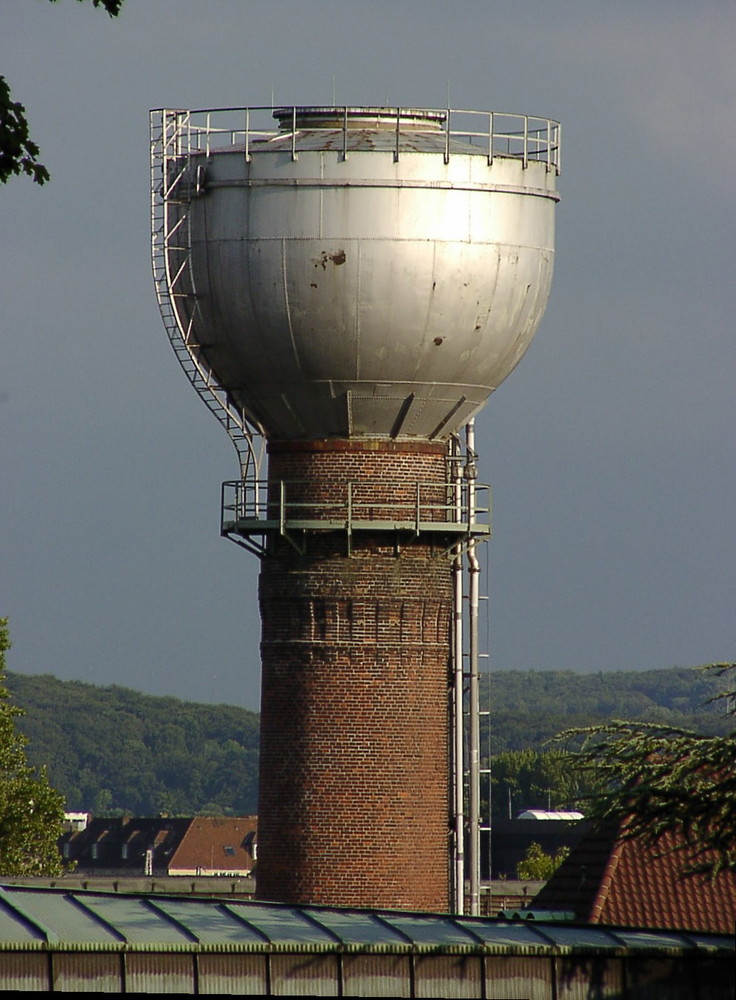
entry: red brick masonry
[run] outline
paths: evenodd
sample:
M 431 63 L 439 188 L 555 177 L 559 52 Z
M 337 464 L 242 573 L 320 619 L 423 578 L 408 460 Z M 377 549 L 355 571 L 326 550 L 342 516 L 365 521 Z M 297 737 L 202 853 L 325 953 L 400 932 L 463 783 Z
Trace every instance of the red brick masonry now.
M 276 538 L 261 571 L 262 658 L 261 749 L 257 885 L 259 898 L 288 902 L 440 910 L 448 908 L 448 773 L 447 692 L 452 591 L 449 559 L 443 554 L 443 539 L 405 537 L 398 547 L 392 533 L 355 533 L 348 556 L 346 533 L 340 531 L 308 533 L 303 556 L 286 540 Z M 379 518 L 385 516 L 386 502 L 413 495 L 417 481 L 436 483 L 438 499 L 444 497 L 447 480 L 446 450 L 442 445 L 332 441 L 270 445 L 269 479 L 301 480 L 297 495 L 317 504 L 353 483 L 372 481 Z

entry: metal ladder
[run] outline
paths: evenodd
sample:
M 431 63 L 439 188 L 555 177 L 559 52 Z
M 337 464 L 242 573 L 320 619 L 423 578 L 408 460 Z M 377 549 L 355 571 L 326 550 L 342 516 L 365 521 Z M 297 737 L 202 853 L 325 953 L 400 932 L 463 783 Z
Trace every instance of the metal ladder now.
M 452 891 L 454 911 L 461 914 L 466 912 L 466 883 L 468 888 L 469 913 L 480 914 L 481 835 L 487 835 L 490 853 L 490 698 L 488 636 L 488 596 L 480 593 L 481 567 L 477 552 L 477 537 L 471 536 L 454 547 L 453 571 L 454 591 L 451 698 L 452 824 Z M 472 420 L 466 428 L 466 445 L 463 459 L 457 439 L 452 459 L 455 464 L 456 483 L 462 477 L 466 478 L 468 492 L 474 494 L 477 456 L 474 447 L 474 428 Z M 486 624 L 485 650 L 481 650 L 480 608 L 484 607 Z M 481 718 L 486 720 L 485 767 L 481 747 Z M 481 675 L 486 677 L 484 702 L 481 707 Z M 468 496 L 468 509 L 472 509 L 475 500 Z M 483 791 L 487 810 L 482 816 Z
M 153 110 L 150 117 L 151 204 L 151 234 L 153 278 L 159 308 L 169 341 L 186 376 L 206 406 L 224 427 L 237 451 L 242 480 L 259 476 L 265 450 L 265 439 L 260 429 L 248 420 L 244 411 L 233 404 L 226 390 L 219 385 L 216 376 L 199 353 L 196 332 L 199 307 L 191 269 L 190 205 L 193 196 L 191 187 L 184 183 L 189 167 L 189 112 Z M 172 255 L 178 255 L 182 260 L 175 269 Z

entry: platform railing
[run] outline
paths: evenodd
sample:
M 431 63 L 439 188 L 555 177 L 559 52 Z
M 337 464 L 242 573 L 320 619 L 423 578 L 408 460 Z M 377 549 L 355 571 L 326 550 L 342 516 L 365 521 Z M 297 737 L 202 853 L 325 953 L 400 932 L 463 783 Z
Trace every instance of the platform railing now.
M 360 126 L 370 128 L 366 120 L 366 112 L 374 113 L 395 136 L 395 157 L 402 152 L 402 136 L 419 134 L 444 135 L 444 155 L 447 163 L 453 154 L 452 139 L 477 147 L 478 153 L 485 153 L 490 165 L 496 156 L 520 159 L 525 167 L 531 162 L 540 162 L 560 173 L 561 125 L 551 118 L 504 112 L 461 109 L 421 109 L 396 106 L 376 108 L 341 106 L 316 108 L 292 105 L 275 108 L 260 106 L 182 111 L 181 153 L 209 155 L 219 149 L 242 147 L 247 161 L 260 149 L 266 151 L 270 140 L 292 136 L 291 154 L 296 159 L 300 117 L 316 110 L 323 118 L 311 117 L 303 130 L 313 132 L 322 130 L 341 133 L 342 141 L 338 147 L 347 155 L 349 133 Z M 276 110 L 283 123 L 281 128 L 274 126 L 273 119 Z M 423 128 L 416 120 L 427 116 L 427 127 Z
M 314 495 L 315 480 L 251 480 L 229 481 L 222 484 L 221 534 L 246 536 L 294 531 L 343 530 L 349 532 L 367 530 L 411 531 L 417 534 L 429 532 L 459 535 L 489 536 L 491 528 L 491 492 L 489 486 L 474 484 L 476 495 L 471 518 L 466 487 L 458 502 L 454 487 L 435 482 L 388 481 L 384 479 L 350 482 L 331 487 L 328 500 Z

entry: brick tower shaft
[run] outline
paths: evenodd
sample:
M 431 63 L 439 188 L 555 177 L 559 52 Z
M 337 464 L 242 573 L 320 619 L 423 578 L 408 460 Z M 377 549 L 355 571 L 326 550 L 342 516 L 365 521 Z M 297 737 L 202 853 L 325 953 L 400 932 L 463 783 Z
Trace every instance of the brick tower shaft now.
M 353 518 L 364 526 L 361 531 L 331 530 L 304 532 L 298 540 L 275 536 L 261 570 L 262 674 L 258 897 L 286 902 L 441 910 L 448 909 L 448 675 L 452 594 L 450 564 L 442 534 L 397 532 L 385 526 L 412 518 L 419 490 L 425 518 L 447 519 L 448 466 L 444 444 L 333 440 L 270 445 L 269 476 L 271 496 L 285 490 L 303 519 L 329 518 L 348 493 Z

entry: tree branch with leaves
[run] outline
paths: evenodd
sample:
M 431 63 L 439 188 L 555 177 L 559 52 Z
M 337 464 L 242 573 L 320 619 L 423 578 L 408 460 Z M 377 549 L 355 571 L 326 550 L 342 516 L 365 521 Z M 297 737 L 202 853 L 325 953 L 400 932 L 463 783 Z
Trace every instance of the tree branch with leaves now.
M 0 184 L 5 183 L 13 176 L 25 174 L 41 185 L 50 179 L 49 171 L 38 159 L 40 147 L 30 138 L 30 130 L 24 105 L 12 99 L 11 89 L 5 77 L 0 75 Z M 112 17 L 118 16 L 124 0 L 92 0 L 93 6 L 102 8 Z
M 615 820 L 622 823 L 623 837 L 637 837 L 655 846 L 665 834 L 674 834 L 679 848 L 688 853 L 688 870 L 708 872 L 715 875 L 724 870 L 736 871 L 736 729 L 720 737 L 705 736 L 691 731 L 660 725 L 615 721 L 606 726 L 566 730 L 554 742 L 566 745 L 574 766 L 584 773 L 594 773 L 601 782 L 602 791 L 592 798 L 588 815 L 599 821 Z M 723 677 L 736 672 L 736 664 L 715 664 L 705 668 Z M 727 715 L 734 716 L 733 692 L 726 691 L 710 701 L 724 701 Z

